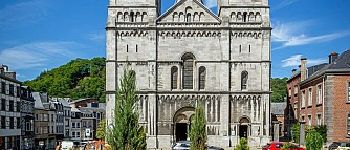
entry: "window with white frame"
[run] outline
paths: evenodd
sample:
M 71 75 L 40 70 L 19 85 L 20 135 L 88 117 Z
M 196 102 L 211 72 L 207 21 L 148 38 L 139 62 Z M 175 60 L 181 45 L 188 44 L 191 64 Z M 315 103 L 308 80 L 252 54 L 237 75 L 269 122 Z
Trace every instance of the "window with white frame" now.
M 310 87 L 308 90 L 308 106 L 312 106 L 312 90 Z
M 307 125 L 311 126 L 312 124 L 312 116 L 310 115 L 308 115 L 308 124 Z
M 292 94 L 291 89 L 290 87 L 288 90 L 288 95 L 290 98 Z
M 295 96 L 297 93 L 298 95 L 298 89 L 299 91 L 298 86 L 299 85 L 295 85 L 294 88 L 293 92 Z
M 317 114 L 317 125 L 322 125 L 322 114 Z
M 348 115 L 347 123 L 348 121 L 347 132 L 348 136 L 350 136 L 350 112 Z
M 318 93 L 317 104 L 322 104 L 323 100 L 323 93 L 322 89 L 323 91 L 322 86 L 321 84 L 319 85 L 318 86 Z
M 350 81 L 348 84 L 348 102 L 350 102 Z
M 305 122 L 305 117 L 304 114 L 301 118 L 302 121 Z
M 304 90 L 302 93 L 302 96 L 301 107 L 305 107 L 306 100 L 305 99 L 306 95 Z

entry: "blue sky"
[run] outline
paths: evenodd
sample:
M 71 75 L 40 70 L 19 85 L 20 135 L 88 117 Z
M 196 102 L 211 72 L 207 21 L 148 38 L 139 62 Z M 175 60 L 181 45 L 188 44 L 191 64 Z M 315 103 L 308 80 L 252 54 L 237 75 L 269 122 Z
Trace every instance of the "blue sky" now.
M 104 30 L 106 19 L 107 0 L 0 0 L 0 64 L 5 64 L 9 65 L 10 69 L 16 71 L 20 80 L 34 79 L 44 70 L 59 66 L 74 58 L 91 58 L 99 56 L 104 58 L 105 54 L 105 35 Z M 272 77 L 288 77 L 291 73 L 291 69 L 296 68 L 299 64 L 300 57 L 307 57 L 310 65 L 326 62 L 328 56 L 331 51 L 341 52 L 350 47 L 350 13 L 347 9 L 350 4 L 350 0 L 270 0 L 271 12 L 271 21 L 273 29 L 272 34 Z M 175 0 L 162 0 L 162 13 L 173 4 Z M 216 0 L 204 0 L 206 5 L 211 8 L 216 12 Z

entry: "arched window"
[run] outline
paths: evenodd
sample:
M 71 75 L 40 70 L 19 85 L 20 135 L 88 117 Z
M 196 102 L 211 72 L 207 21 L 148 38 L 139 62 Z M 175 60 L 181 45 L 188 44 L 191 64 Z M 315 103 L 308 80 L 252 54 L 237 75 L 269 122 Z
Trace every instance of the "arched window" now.
M 187 22 L 192 22 L 192 17 L 190 13 L 188 14 L 187 15 Z
M 195 12 L 193 16 L 193 20 L 194 22 L 198 22 L 199 20 L 199 16 L 198 12 Z
M 247 71 L 242 71 L 241 76 L 241 90 L 246 90 L 247 88 L 248 73 Z
M 141 22 L 141 16 L 140 12 L 137 12 L 135 16 L 135 22 Z
M 243 22 L 246 22 L 247 18 L 247 12 L 244 12 L 243 15 Z
M 199 69 L 199 89 L 205 89 L 205 84 L 206 72 L 206 68 L 203 66 L 202 65 Z
M 255 16 L 253 12 L 250 12 L 249 15 L 249 22 L 255 22 L 256 20 L 255 21 Z
M 202 11 L 199 16 L 199 21 L 203 21 L 204 19 L 204 13 Z
M 177 12 L 174 12 L 173 17 L 173 22 L 178 22 L 179 21 L 179 17 Z
M 185 17 L 182 11 L 181 13 L 180 11 L 179 16 L 179 21 L 182 22 L 183 22 Z
M 235 12 L 233 12 L 231 16 L 232 21 L 235 22 L 237 17 Z
M 186 53 L 182 56 L 183 66 L 183 89 L 193 89 L 193 74 L 194 60 L 195 58 L 192 53 L 186 52 L 188 53 Z
M 124 15 L 124 20 L 125 22 L 129 22 L 129 16 L 128 12 L 125 12 Z
M 134 12 L 131 12 L 130 15 L 130 22 L 134 22 L 135 17 Z
M 118 12 L 117 15 L 117 22 L 123 22 L 124 20 L 123 13 L 122 12 Z
M 175 66 L 174 65 L 171 69 L 171 89 L 177 89 L 177 83 L 178 79 L 177 81 L 178 77 L 178 68 Z

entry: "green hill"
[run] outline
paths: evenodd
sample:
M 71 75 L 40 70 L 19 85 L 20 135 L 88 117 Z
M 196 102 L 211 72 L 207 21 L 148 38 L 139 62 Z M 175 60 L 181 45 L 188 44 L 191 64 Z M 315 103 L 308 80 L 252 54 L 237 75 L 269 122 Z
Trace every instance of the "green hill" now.
M 30 81 L 26 81 L 24 84 L 30 86 L 33 90 L 43 92 L 47 92 L 50 96 L 54 97 L 69 98 L 75 99 L 86 98 L 95 98 L 100 100 L 100 102 L 105 102 L 105 58 L 94 58 L 90 60 L 86 59 L 77 59 L 73 60 L 66 64 L 54 69 L 47 71 L 42 72 L 37 79 Z
M 46 92 L 53 97 L 62 97 L 75 99 L 86 98 L 95 98 L 100 100 L 100 102 L 105 102 L 105 58 L 94 58 L 90 60 L 86 59 L 79 59 L 73 60 L 66 64 L 48 71 L 42 72 L 37 79 L 30 81 L 24 83 L 29 86 L 36 91 Z M 283 78 L 279 79 L 278 78 L 274 79 L 271 79 L 271 88 L 272 92 L 271 97 L 271 102 L 283 102 L 286 95 L 286 84 L 287 78 Z
M 271 79 L 271 83 L 270 81 L 272 93 L 271 94 L 271 102 L 282 102 L 286 101 L 284 99 L 287 95 L 287 82 L 288 78 L 274 78 L 276 79 Z

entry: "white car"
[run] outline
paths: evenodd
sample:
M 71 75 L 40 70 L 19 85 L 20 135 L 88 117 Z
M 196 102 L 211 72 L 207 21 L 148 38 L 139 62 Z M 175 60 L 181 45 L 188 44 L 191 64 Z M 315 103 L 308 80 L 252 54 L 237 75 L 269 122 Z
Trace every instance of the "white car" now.
M 180 141 L 176 143 L 172 146 L 172 150 L 189 150 L 190 148 L 190 142 L 188 141 Z
M 73 142 L 69 141 L 62 141 L 61 146 L 61 150 L 68 150 L 73 148 L 74 144 Z
M 190 144 L 192 144 L 188 141 L 180 141 L 176 143 L 172 146 L 172 150 L 189 150 L 190 148 Z M 213 146 L 207 146 L 207 150 L 223 150 L 225 149 L 221 148 Z
M 350 143 L 341 143 L 340 146 L 338 146 L 337 150 L 350 150 Z

